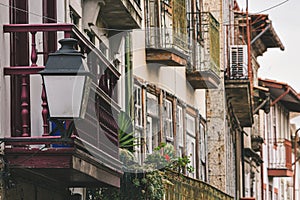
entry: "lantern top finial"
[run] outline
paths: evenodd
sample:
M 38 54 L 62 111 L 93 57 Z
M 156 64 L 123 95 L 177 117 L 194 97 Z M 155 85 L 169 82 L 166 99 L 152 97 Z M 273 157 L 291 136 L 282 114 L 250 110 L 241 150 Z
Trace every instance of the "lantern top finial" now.
M 75 45 L 77 45 L 78 41 L 76 39 L 72 38 L 66 38 L 59 40 L 60 45 L 61 43 L 61 48 L 55 53 L 77 53 L 79 52 L 74 49 Z

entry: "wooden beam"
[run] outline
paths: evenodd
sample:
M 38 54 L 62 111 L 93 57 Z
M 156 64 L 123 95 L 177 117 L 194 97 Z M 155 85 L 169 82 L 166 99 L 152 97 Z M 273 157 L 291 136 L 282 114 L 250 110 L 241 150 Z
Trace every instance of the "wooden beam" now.
M 164 52 L 160 51 L 154 52 L 156 51 L 150 51 L 152 52 L 147 51 L 146 58 L 147 62 L 159 63 L 164 65 L 175 66 L 186 66 L 187 64 L 187 60 L 176 54 L 171 52 L 165 51 Z

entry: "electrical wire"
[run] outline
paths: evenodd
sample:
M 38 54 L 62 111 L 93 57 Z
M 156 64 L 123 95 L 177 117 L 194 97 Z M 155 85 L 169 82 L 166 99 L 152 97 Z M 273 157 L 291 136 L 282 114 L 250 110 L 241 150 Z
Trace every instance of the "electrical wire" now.
M 291 0 L 287 0 L 283 1 L 270 7 L 255 13 L 252 14 L 261 14 L 263 12 L 271 10 L 280 6 L 288 2 L 289 1 Z M 220 12 L 220 10 L 218 9 L 214 10 L 209 10 L 209 12 Z M 233 11 L 235 10 L 230 10 Z
M 0 3 L 0 5 L 4 6 L 5 7 L 11 8 L 15 10 L 23 12 L 29 14 L 36 16 L 41 17 L 45 19 L 51 20 L 63 23 L 62 21 L 58 21 L 57 19 L 52 18 L 37 14 L 38 13 L 30 12 L 28 11 L 23 9 L 8 5 L 4 4 L 5 3 Z
M 268 11 L 283 5 L 284 4 L 290 1 L 291 0 L 287 0 L 283 1 L 270 7 L 265 9 L 258 12 L 252 13 L 255 14 L 260 14 L 264 12 Z M 227 25 L 233 25 L 231 24 L 227 24 L 231 22 L 230 21 L 226 21 L 224 22 L 220 22 L 220 25 L 224 26 Z M 217 12 L 221 10 L 219 10 L 210 10 L 210 12 Z M 234 13 L 234 10 L 230 10 L 233 11 Z
M 0 5 L 10 8 L 15 9 L 15 10 L 30 14 L 36 16 L 41 17 L 45 19 L 52 20 L 62 23 L 65 23 L 62 21 L 60 21 L 56 19 L 44 16 L 33 12 L 29 12 L 29 11 L 12 6 L 4 4 L 5 3 L 0 3 Z M 284 1 L 279 3 L 266 9 L 265 9 L 253 14 L 259 14 L 263 12 L 268 11 L 272 9 L 276 8 L 288 2 L 290 0 L 286 0 Z M 124 31 L 128 31 L 130 30 L 122 29 L 117 29 L 101 28 L 97 27 L 97 29 L 99 29 L 111 31 L 118 31 L 122 32 Z M 229 25 L 231 25 L 227 23 L 231 21 L 227 21 L 223 22 L 218 23 L 223 26 Z M 217 9 L 215 10 L 211 10 L 208 12 L 219 12 L 221 11 Z M 181 7 L 183 6 L 179 4 L 178 6 L 182 6 Z M 176 3 L 178 4 L 177 1 Z M 233 11 L 235 10 L 230 10 Z
M 288 2 L 290 0 L 286 0 L 282 2 L 268 8 L 260 11 L 254 14 L 259 14 L 263 12 L 271 10 L 280 6 Z
M 32 12 L 12 6 L 4 4 L 5 3 L 0 3 L 0 6 L 2 6 L 14 9 L 18 11 L 22 12 L 35 16 L 50 20 L 51 20 L 61 23 L 65 23 L 64 21 L 60 21 L 56 19 L 48 17 Z M 107 28 L 103 28 L 97 27 L 97 29 L 112 31 L 124 32 L 127 31 L 132 31 L 132 29 L 117 29 Z

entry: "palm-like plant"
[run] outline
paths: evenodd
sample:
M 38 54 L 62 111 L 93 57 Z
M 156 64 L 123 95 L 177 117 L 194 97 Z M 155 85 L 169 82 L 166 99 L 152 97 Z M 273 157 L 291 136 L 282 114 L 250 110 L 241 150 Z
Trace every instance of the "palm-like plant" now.
M 120 148 L 127 149 L 133 152 L 133 147 L 139 145 L 137 142 L 137 139 L 134 134 L 133 121 L 127 113 L 123 111 L 121 111 L 118 116 L 118 121 L 119 131 L 118 129 L 119 146 Z

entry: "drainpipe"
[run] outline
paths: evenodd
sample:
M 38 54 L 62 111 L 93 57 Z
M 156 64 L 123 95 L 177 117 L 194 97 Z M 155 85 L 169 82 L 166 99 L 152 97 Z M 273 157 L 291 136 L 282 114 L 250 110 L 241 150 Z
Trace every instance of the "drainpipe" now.
M 261 175 L 260 173 L 261 177 L 261 200 L 264 200 L 264 163 L 261 163 Z M 261 158 L 263 161 L 263 144 L 262 144 L 260 152 Z
M 134 102 L 132 100 L 132 92 L 133 88 L 132 81 L 132 72 L 131 49 L 131 44 L 130 33 L 126 33 L 125 38 L 125 75 L 126 73 L 125 80 L 125 93 L 126 91 L 125 100 L 125 111 L 129 116 L 133 117 L 133 104 L 130 102 Z
M 248 60 L 248 73 L 250 85 L 250 93 L 251 101 L 252 103 L 253 86 L 253 81 L 251 58 L 251 42 L 250 27 L 248 7 L 248 0 L 246 0 L 246 19 L 247 35 L 247 44 Z
M 244 133 L 242 130 L 241 135 L 241 148 L 242 152 L 241 150 L 242 168 L 242 175 L 243 173 L 242 180 L 242 196 L 245 197 L 245 160 L 244 145 Z

